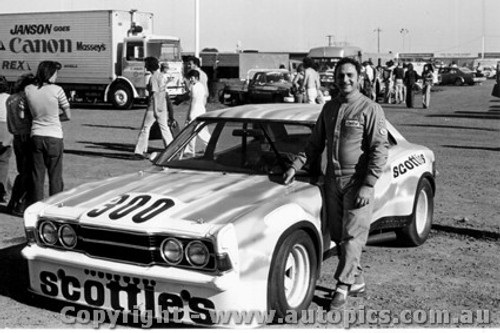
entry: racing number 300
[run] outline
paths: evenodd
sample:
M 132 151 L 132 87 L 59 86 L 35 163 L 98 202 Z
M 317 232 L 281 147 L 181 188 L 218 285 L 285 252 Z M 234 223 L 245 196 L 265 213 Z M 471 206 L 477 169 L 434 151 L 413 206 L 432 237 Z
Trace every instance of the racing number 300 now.
M 136 223 L 142 223 L 152 218 L 174 206 L 175 204 L 173 200 L 166 198 L 162 198 L 150 203 L 151 197 L 150 195 L 141 195 L 132 197 L 129 201 L 130 195 L 123 195 L 113 199 L 99 208 L 94 209 L 88 212 L 86 216 L 93 217 L 97 217 L 109 211 L 109 218 L 112 220 L 117 220 L 140 209 L 142 209 L 132 216 L 132 221 Z

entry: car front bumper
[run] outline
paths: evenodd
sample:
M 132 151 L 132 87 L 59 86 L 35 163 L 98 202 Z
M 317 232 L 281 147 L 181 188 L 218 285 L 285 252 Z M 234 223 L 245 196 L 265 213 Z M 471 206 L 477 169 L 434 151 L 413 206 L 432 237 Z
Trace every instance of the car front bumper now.
M 88 257 L 84 254 L 40 247 L 36 245 L 28 245 L 22 251 L 22 255 L 27 259 L 29 272 L 30 290 L 39 295 L 63 301 L 101 309 L 129 313 L 148 313 L 157 318 L 162 316 L 165 323 L 165 311 L 168 311 L 172 321 L 205 326 L 231 326 L 235 324 L 214 322 L 213 313 L 223 311 L 266 310 L 266 298 L 258 295 L 265 295 L 266 283 L 255 282 L 250 285 L 241 281 L 236 271 L 231 271 L 221 275 L 187 270 L 174 267 L 148 266 L 141 266 Z

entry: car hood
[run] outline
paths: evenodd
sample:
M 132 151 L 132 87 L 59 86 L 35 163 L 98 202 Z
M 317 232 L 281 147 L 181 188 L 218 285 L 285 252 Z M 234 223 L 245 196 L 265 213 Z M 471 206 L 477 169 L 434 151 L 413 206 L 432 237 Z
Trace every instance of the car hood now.
M 272 199 L 276 199 L 286 195 L 286 187 L 271 181 L 268 176 L 253 175 L 154 168 L 149 170 L 88 184 L 82 185 L 71 190 L 55 195 L 44 202 L 45 206 L 40 215 L 50 216 L 75 220 L 81 223 L 104 227 L 118 227 L 128 229 L 137 229 L 139 224 L 151 230 L 169 228 L 176 223 L 216 224 L 229 222 L 249 211 L 268 203 Z M 163 204 L 168 202 L 167 209 Z M 166 222 L 173 225 L 166 226 Z

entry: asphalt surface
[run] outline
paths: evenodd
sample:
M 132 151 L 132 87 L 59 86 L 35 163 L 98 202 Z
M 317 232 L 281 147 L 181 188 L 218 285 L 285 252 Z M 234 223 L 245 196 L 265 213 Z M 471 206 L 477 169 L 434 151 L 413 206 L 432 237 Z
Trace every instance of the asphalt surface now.
M 417 95 L 417 109 L 408 109 L 401 105 L 382 105 L 388 118 L 409 141 L 430 147 L 436 154 L 438 172 L 433 229 L 427 242 L 417 248 L 406 248 L 391 242 L 368 246 L 363 256 L 368 292 L 367 297 L 349 300 L 347 309 L 357 312 L 358 320 L 348 326 L 357 328 L 380 327 L 403 328 L 437 327 L 441 328 L 500 327 L 500 290 L 497 285 L 500 274 L 499 250 L 500 224 L 500 157 L 500 99 L 490 96 L 494 82 L 490 80 L 482 85 L 457 87 L 434 87 L 429 110 L 420 107 L 421 95 Z M 150 162 L 133 160 L 133 151 L 143 114 L 142 105 L 127 111 L 118 111 L 106 106 L 81 106 L 73 106 L 71 122 L 64 124 L 65 141 L 64 172 L 65 188 L 69 189 L 80 184 L 142 169 Z M 21 218 L 0 212 L 0 328 L 91 328 L 92 324 L 65 324 L 59 313 L 64 304 L 35 297 L 26 292 L 27 269 L 20 253 L 25 241 Z M 333 273 L 337 259 L 331 258 L 324 262 L 313 302 L 310 309 L 317 312 L 328 302 L 328 296 L 334 286 Z M 385 322 L 366 320 L 367 310 L 388 311 L 393 319 L 405 311 L 420 314 L 420 319 L 404 323 L 400 320 Z M 293 327 L 310 328 L 345 327 L 343 322 L 331 323 L 317 319 L 308 323 L 275 325 L 271 328 Z M 448 310 L 454 318 L 450 323 L 433 323 L 421 314 L 432 310 Z M 176 118 L 180 124 L 184 122 L 187 106 L 181 105 L 176 108 Z M 477 310 L 489 313 L 487 323 L 480 323 Z M 162 148 L 161 140 L 152 140 L 152 150 Z M 471 312 L 473 317 L 470 321 L 457 315 Z M 222 107 L 219 103 L 209 103 L 208 110 Z M 14 177 L 15 163 L 12 159 L 9 176 Z

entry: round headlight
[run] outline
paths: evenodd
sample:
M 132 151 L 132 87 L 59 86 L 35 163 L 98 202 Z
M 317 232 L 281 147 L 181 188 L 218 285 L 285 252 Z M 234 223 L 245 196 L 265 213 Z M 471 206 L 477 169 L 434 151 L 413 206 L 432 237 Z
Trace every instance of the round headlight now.
M 209 260 L 209 253 L 208 249 L 206 245 L 199 241 L 193 241 L 188 244 L 186 249 L 187 257 L 189 263 L 194 266 L 202 268 L 202 267 L 206 266 Z
M 46 221 L 46 222 L 41 223 L 39 227 L 39 232 L 41 240 L 46 244 L 51 245 L 55 245 L 57 242 L 58 237 L 57 234 L 57 230 L 54 224 L 51 222 Z
M 162 242 L 161 247 L 161 254 L 163 258 L 167 263 L 172 264 L 177 264 L 181 262 L 183 258 L 183 247 L 181 243 L 177 239 L 173 238 L 167 238 Z
M 66 224 L 62 226 L 61 226 L 59 230 L 59 240 L 64 247 L 69 248 L 73 248 L 76 246 L 77 240 L 77 236 L 75 230 L 70 225 Z

